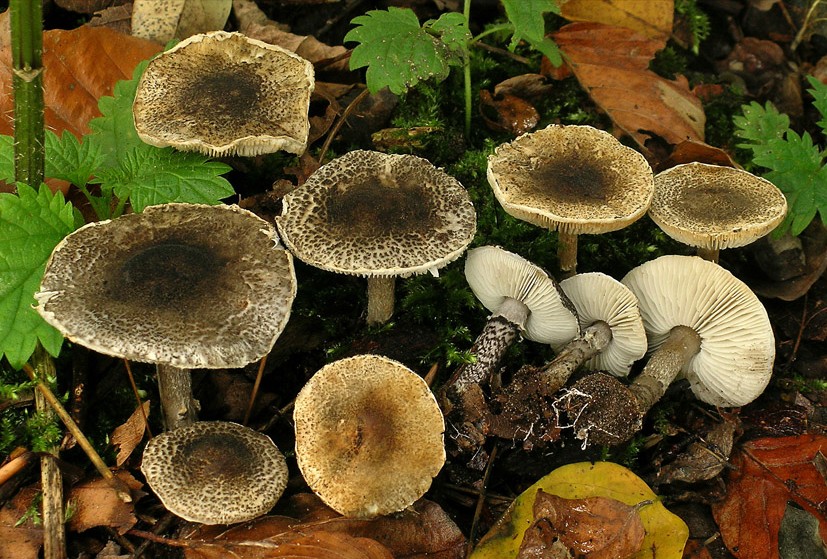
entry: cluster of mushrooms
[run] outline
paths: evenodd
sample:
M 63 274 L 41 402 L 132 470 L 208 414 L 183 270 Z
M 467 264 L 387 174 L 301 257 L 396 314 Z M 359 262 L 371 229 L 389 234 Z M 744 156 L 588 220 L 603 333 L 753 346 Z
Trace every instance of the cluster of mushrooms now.
M 717 406 L 740 406 L 756 398 L 767 384 L 774 360 L 774 338 L 765 310 L 750 289 L 711 259 L 668 255 L 639 266 L 619 282 L 602 273 L 576 274 L 577 234 L 617 230 L 648 213 L 668 234 L 709 251 L 746 244 L 772 230 L 784 216 L 787 203 L 774 186 L 743 171 L 699 164 L 682 165 L 654 176 L 643 156 L 590 126 L 552 126 L 503 145 L 489 159 L 488 180 L 506 212 L 559 233 L 559 260 L 566 279 L 560 283 L 526 259 L 493 245 L 468 250 L 464 268 L 471 290 L 493 314 L 472 347 L 475 361 L 457 369 L 436 395 L 420 376 L 398 362 L 376 355 L 360 355 L 332 362 L 317 372 L 294 399 L 295 457 L 308 486 L 329 506 L 346 516 L 370 517 L 403 510 L 424 494 L 446 460 L 445 430 L 453 450 L 478 454 L 487 436 L 521 437 L 520 428 L 554 411 L 543 408 L 580 366 L 599 371 L 578 380 L 560 400 L 580 436 L 600 445 L 621 443 L 639 429 L 641 418 L 678 374 L 687 377 L 697 398 Z M 382 324 L 393 314 L 395 277 L 432 273 L 463 255 L 475 237 L 476 213 L 463 185 L 422 158 L 357 150 L 330 161 L 284 198 L 274 225 L 235 205 L 164 204 L 104 222 L 91 223 L 68 235 L 53 252 L 36 298 L 38 312 L 70 340 L 104 354 L 156 365 L 165 432 L 148 441 L 141 466 L 150 486 L 169 510 L 190 521 L 227 525 L 269 512 L 286 488 L 288 473 L 284 456 L 267 436 L 235 423 L 200 421 L 191 386 L 190 369 L 239 368 L 267 356 L 287 323 L 297 288 L 293 257 L 328 271 L 367 277 L 367 323 Z M 138 87 L 134 108 L 136 131 L 145 142 L 214 154 L 252 155 L 282 150 L 300 154 L 307 146 L 309 98 L 314 86 L 312 66 L 294 54 L 236 33 L 213 32 L 185 40 L 150 63 Z M 497 374 L 506 349 L 520 337 L 553 346 L 559 357 L 501 387 Z M 619 382 L 648 351 L 652 357 L 630 386 Z M 165 103 L 175 97 L 190 113 L 167 112 Z M 271 105 L 270 92 L 283 101 Z

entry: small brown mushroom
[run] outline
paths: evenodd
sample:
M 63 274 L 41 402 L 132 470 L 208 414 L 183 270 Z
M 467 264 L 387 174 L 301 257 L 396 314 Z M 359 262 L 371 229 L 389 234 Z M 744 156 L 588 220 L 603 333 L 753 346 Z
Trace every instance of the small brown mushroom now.
M 787 203 L 784 194 L 772 183 L 743 170 L 728 167 L 698 163 L 690 163 L 675 166 L 656 175 L 654 196 L 648 215 L 664 232 L 677 241 L 697 248 L 699 256 L 717 263 L 720 249 L 745 246 L 766 235 L 782 222 L 787 212 Z
M 430 272 L 437 276 L 438 269 L 458 258 L 473 239 L 476 229 L 476 214 L 467 192 L 459 182 L 421 158 L 409 155 L 390 155 L 374 151 L 354 150 L 319 168 L 304 184 L 283 197 L 283 214 L 276 218 L 277 226 L 286 245 L 296 257 L 309 264 L 325 270 L 368 278 L 367 324 L 385 323 L 393 314 L 395 278 Z
M 229 524 L 253 519 L 266 513 L 277 503 L 287 485 L 288 469 L 283 455 L 269 437 L 249 428 L 231 422 L 196 422 L 191 425 L 157 435 L 148 442 L 144 451 L 141 468 L 149 485 L 169 511 L 186 520 L 207 524 Z
M 631 224 L 645 214 L 653 196 L 653 174 L 650 166 L 641 154 L 625 146 L 608 133 L 589 126 L 567 125 L 551 125 L 544 129 L 520 136 L 510 143 L 499 146 L 488 162 L 488 180 L 498 201 L 506 212 L 515 217 L 558 233 L 558 256 L 560 268 L 564 278 L 575 274 L 577 261 L 577 235 L 585 233 L 603 233 L 618 230 Z
M 284 48 L 246 37 L 239 33 L 215 31 L 189 37 L 151 61 L 138 84 L 133 109 L 136 132 L 144 142 L 160 147 L 172 146 L 180 150 L 194 150 L 210 155 L 235 155 L 250 156 L 283 150 L 300 155 L 305 150 L 309 132 L 309 104 L 314 85 L 313 67 L 309 62 Z
M 345 516 L 367 518 L 399 511 L 411 505 L 426 492 L 445 461 L 443 416 L 429 387 L 421 377 L 398 362 L 377 355 L 359 355 L 330 363 L 317 372 L 300 392 L 295 401 L 296 456 L 300 470 L 311 489 L 329 506 Z

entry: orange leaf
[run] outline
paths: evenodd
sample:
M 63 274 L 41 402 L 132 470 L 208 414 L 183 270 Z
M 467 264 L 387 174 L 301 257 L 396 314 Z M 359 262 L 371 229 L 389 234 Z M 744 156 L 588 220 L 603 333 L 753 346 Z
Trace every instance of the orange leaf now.
M 73 486 L 69 493 L 68 500 L 75 504 L 75 511 L 68 523 L 73 531 L 81 532 L 93 527 L 104 526 L 116 529 L 122 535 L 138 522 L 134 514 L 133 503 L 124 503 L 117 494 L 110 483 L 102 478 L 97 478 Z M 121 470 L 114 474 L 133 491 L 140 493 L 141 483 L 125 470 Z
M 114 84 L 119 80 L 131 78 L 134 68 L 140 61 L 150 58 L 162 49 L 159 44 L 119 33 L 107 28 L 84 26 L 71 30 L 48 30 L 43 35 L 44 94 L 46 126 L 60 135 L 64 129 L 79 137 L 89 132 L 88 121 L 100 115 L 96 102 L 101 96 L 112 95 Z M 0 37 L 0 115 L 0 133 L 8 135 L 13 134 L 13 111 L 11 49 L 8 37 Z
M 561 4 L 561 15 L 571 21 L 581 21 L 601 23 L 619 27 L 625 27 L 640 32 L 649 37 L 666 40 L 672 32 L 674 9 L 674 0 L 568 0 Z
M 677 144 L 686 140 L 703 141 L 705 117 L 700 100 L 690 92 L 687 81 L 682 76 L 674 81 L 667 80 L 648 70 L 649 62 L 662 45 L 661 41 L 652 40 L 627 29 L 592 23 L 574 23 L 566 26 L 554 34 L 554 38 L 567 60 L 579 82 L 589 93 L 594 102 L 606 112 L 617 126 L 633 138 L 642 148 L 652 136 L 658 136 L 670 144 Z
M 146 401 L 138 408 L 133 412 L 126 422 L 114 429 L 111 438 L 111 443 L 119 448 L 116 458 L 116 465 L 120 467 L 129 457 L 133 451 L 142 440 L 146 429 L 146 419 L 149 414 L 150 401 Z
M 819 520 L 821 538 L 827 541 L 827 517 L 820 505 L 827 500 L 827 486 L 824 467 L 827 450 L 827 435 L 802 435 L 793 437 L 767 438 L 750 441 L 733 458 L 726 499 L 712 506 L 713 515 L 720 529 L 723 541 L 736 558 L 743 559 L 761 557 L 778 557 L 778 534 L 788 501 L 794 501 Z

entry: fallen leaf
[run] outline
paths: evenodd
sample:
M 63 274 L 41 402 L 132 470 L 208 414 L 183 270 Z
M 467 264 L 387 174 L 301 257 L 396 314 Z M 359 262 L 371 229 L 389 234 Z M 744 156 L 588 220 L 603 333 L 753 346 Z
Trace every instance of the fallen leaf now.
M 36 559 L 43 542 L 43 531 L 41 526 L 35 526 L 30 517 L 18 525 L 18 523 L 32 505 L 32 503 L 39 491 L 38 487 L 32 485 L 19 490 L 14 498 L 4 504 L 0 510 L 0 559 Z
M 125 423 L 115 428 L 111 437 L 111 443 L 119 449 L 116 458 L 116 465 L 120 467 L 129 457 L 133 451 L 142 440 L 146 429 L 146 420 L 149 416 L 150 402 L 146 401 L 132 413 Z
M 479 97 L 480 112 L 486 125 L 491 129 L 498 132 L 506 132 L 517 136 L 533 130 L 539 122 L 540 116 L 535 107 L 527 101 L 519 97 L 509 94 L 494 96 L 486 90 L 481 90 Z
M 102 10 L 108 7 L 122 5 L 130 1 L 128 0 L 55 0 L 55 4 L 64 9 L 75 12 L 89 14 Z
M 677 165 L 687 163 L 698 162 L 715 165 L 737 168 L 741 168 L 731 157 L 726 151 L 703 142 L 694 140 L 687 140 L 677 144 L 667 158 L 656 167 L 656 173 Z
M 223 559 L 230 557 L 237 559 L 273 559 L 277 558 L 336 559 L 395 559 L 385 547 L 370 539 L 320 531 L 307 534 L 293 533 L 279 536 L 276 541 L 261 542 L 249 539 L 239 542 L 213 542 L 200 540 L 185 549 L 185 558 L 190 559 Z
M 632 555 L 632 559 L 680 559 L 688 536 L 688 529 L 682 520 L 667 510 L 646 483 L 629 470 L 617 464 L 606 462 L 585 462 L 562 466 L 544 477 L 516 498 L 504 515 L 482 539 L 471 555 L 471 559 L 509 559 L 516 558 L 523 536 L 533 521 L 532 507 L 537 493 L 541 490 L 551 494 L 570 499 L 600 496 L 614 499 L 633 506 L 650 499 L 654 503 L 642 508 L 638 511 L 646 533 L 640 551 Z
M 95 12 L 88 23 L 89 26 L 106 27 L 124 35 L 131 35 L 131 3 L 124 5 L 112 6 Z
M 522 540 L 518 559 L 540 557 L 544 547 L 550 548 L 554 542 L 560 542 L 573 557 L 587 557 L 591 559 L 624 559 L 630 557 L 640 549 L 644 538 L 644 527 L 638 512 L 639 506 L 631 506 L 617 500 L 605 497 L 591 497 L 575 499 L 568 499 L 547 493 L 540 488 L 536 495 L 533 508 L 534 520 Z M 531 553 L 526 552 L 531 547 Z
M 644 150 L 647 139 L 656 136 L 671 144 L 677 144 L 686 140 L 703 141 L 705 118 L 701 101 L 690 92 L 686 79 L 680 75 L 674 82 L 660 77 L 648 69 L 649 62 L 664 43 L 623 28 L 593 23 L 574 23 L 566 26 L 553 35 L 579 82 L 590 95 L 594 102 L 605 111 L 616 125 L 635 140 Z
M 105 95 L 111 95 L 116 81 L 131 78 L 135 66 L 141 61 L 149 58 L 161 50 L 161 46 L 151 42 L 121 34 L 106 28 L 83 26 L 73 30 L 52 30 L 44 32 L 43 43 L 45 121 L 48 128 L 60 135 L 64 130 L 68 130 L 78 137 L 89 133 L 88 120 L 100 116 L 97 104 L 98 98 Z M 0 115 L 0 134 L 13 135 L 13 112 L 11 51 L 7 37 L 0 37 Z
M 74 504 L 74 513 L 68 522 L 69 528 L 77 532 L 81 532 L 94 527 L 105 526 L 117 530 L 119 534 L 124 534 L 138 522 L 134 514 L 133 503 L 124 503 L 119 497 L 109 482 L 101 478 L 95 478 L 89 481 L 73 486 L 70 490 L 67 499 Z M 123 469 L 114 474 L 132 491 L 133 495 L 144 486 L 128 472 Z
M 674 0 L 565 0 L 560 7 L 562 16 L 570 21 L 583 22 L 594 22 L 619 27 L 623 27 L 637 31 L 649 37 L 666 40 L 672 32 L 674 9 Z
M 166 43 L 174 38 L 183 39 L 195 34 L 223 29 L 232 7 L 232 0 L 134 0 L 131 21 L 132 35 L 161 43 Z
M 548 83 L 544 75 L 540 74 L 523 74 L 506 79 L 494 86 L 494 96 L 509 94 L 531 101 L 547 96 L 554 87 Z
M 671 462 L 660 468 L 656 474 L 657 483 L 673 483 L 678 481 L 688 483 L 694 483 L 711 479 L 719 474 L 727 463 L 732 450 L 734 434 L 740 423 L 736 415 L 722 415 L 722 421 L 714 426 L 702 441 L 693 442 Z
M 765 438 L 747 442 L 731 461 L 733 467 L 728 478 L 726 499 L 712 506 L 713 515 L 720 529 L 723 541 L 735 557 L 742 559 L 778 557 L 779 530 L 789 501 L 793 501 L 819 521 L 821 539 L 827 538 L 827 518 L 821 504 L 827 499 L 827 483 L 817 464 L 827 452 L 827 435 L 801 435 L 793 437 Z
M 779 532 L 779 554 L 782 559 L 809 558 L 818 559 L 827 557 L 827 548 L 819 533 L 819 520 L 808 512 L 800 508 L 793 503 L 788 503 L 781 524 Z

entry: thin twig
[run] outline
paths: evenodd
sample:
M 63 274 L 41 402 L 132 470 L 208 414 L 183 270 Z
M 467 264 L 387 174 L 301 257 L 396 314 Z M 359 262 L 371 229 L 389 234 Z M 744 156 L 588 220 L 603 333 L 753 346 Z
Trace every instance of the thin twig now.
M 479 495 L 475 509 L 468 540 L 469 544 L 466 551 L 466 559 L 468 559 L 473 551 L 477 528 L 482 511 L 486 498 L 486 492 L 489 479 L 493 464 L 496 458 L 498 447 L 495 445 L 488 458 L 486 468 L 483 476 Z
M 151 439 L 153 436 L 148 422 L 148 418 L 141 399 L 128 359 L 123 359 L 124 364 L 131 387 L 142 416 L 146 432 Z
M 251 415 L 263 375 L 263 373 L 267 359 L 267 354 L 260 361 L 255 381 L 242 424 L 247 427 Z
M 349 116 L 356 108 L 369 94 L 369 90 L 366 88 L 358 94 L 343 112 L 338 121 L 333 126 L 329 132 L 321 149 L 318 159 L 320 165 L 324 164 L 324 158 L 331 143 Z

